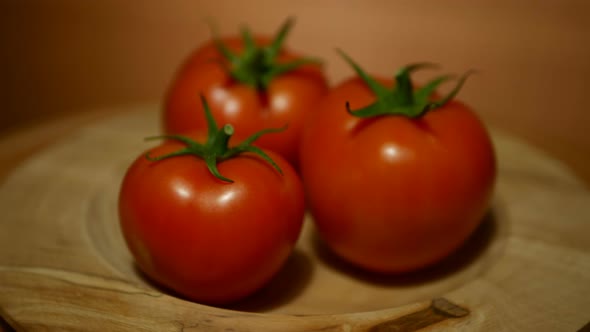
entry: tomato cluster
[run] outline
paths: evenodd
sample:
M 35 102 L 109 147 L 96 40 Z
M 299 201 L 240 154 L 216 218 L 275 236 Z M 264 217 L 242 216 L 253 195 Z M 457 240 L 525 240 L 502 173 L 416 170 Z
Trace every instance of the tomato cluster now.
M 434 90 L 452 77 L 440 76 L 420 87 L 413 85 L 410 74 L 431 64 L 415 64 L 402 67 L 392 79 L 378 78 L 368 74 L 344 53 L 339 52 L 357 74 L 333 87 L 329 87 L 318 61 L 287 51 L 283 44 L 292 22 L 287 21 L 273 39 L 253 35 L 245 28 L 240 38 L 214 38 L 193 53 L 175 76 L 168 92 L 163 114 L 164 135 L 155 137 L 165 141 L 139 156 L 129 168 L 122 182 L 119 199 L 120 224 L 126 241 L 140 269 L 156 282 L 188 298 L 202 303 L 221 304 L 243 299 L 265 285 L 278 271 L 292 252 L 300 233 L 305 209 L 309 210 L 324 242 L 339 256 L 354 265 L 379 273 L 398 273 L 416 270 L 441 260 L 462 244 L 477 227 L 489 207 L 496 175 L 496 162 L 492 143 L 484 126 L 468 106 L 454 99 L 468 75 L 461 76 L 449 95 L 439 97 Z

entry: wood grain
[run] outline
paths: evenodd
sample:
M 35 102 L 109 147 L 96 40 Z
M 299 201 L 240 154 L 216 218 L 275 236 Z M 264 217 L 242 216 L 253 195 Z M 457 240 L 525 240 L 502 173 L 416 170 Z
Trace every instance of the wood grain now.
M 0 189 L 0 207 L 4 213 L 0 223 L 0 312 L 16 330 L 127 331 L 391 331 L 414 328 L 489 331 L 575 331 L 588 322 L 590 282 L 590 245 L 587 240 L 590 214 L 590 193 L 562 164 L 509 136 L 495 132 L 494 139 L 500 161 L 500 173 L 493 207 L 482 225 L 467 243 L 449 258 L 432 268 L 407 275 L 385 277 L 365 273 L 349 266 L 336 258 L 325 248 L 315 232 L 309 215 L 296 250 L 285 266 L 267 287 L 249 299 L 225 308 L 209 307 L 187 301 L 155 286 L 137 270 L 120 234 L 116 212 L 118 186 L 126 168 L 133 158 L 149 146 L 141 139 L 158 131 L 157 105 L 145 105 L 113 112 L 113 116 L 92 122 L 68 133 L 21 164 L 4 180 Z

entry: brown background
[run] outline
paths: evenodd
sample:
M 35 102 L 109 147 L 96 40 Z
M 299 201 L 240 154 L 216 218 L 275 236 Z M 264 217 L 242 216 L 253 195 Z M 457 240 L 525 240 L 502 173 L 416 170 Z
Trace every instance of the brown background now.
M 104 0 L 100 1 L 58 0 L 2 0 L 0 4 L 0 40 L 2 45 L 0 75 L 0 137 L 38 123 L 63 118 L 70 114 L 119 105 L 160 100 L 176 67 L 192 49 L 209 37 L 209 30 L 203 19 L 210 17 L 216 20 L 222 33 L 233 33 L 245 22 L 255 31 L 272 34 L 288 15 L 298 20 L 287 42 L 290 47 L 325 59 L 330 80 L 334 83 L 353 73 L 334 52 L 335 47 L 343 48 L 370 72 L 390 75 L 402 64 L 424 60 L 441 63 L 446 72 L 462 72 L 471 68 L 479 69 L 479 74 L 471 79 L 459 96 L 474 107 L 489 125 L 522 137 L 568 163 L 583 178 L 590 181 L 590 113 L 587 100 L 590 77 L 590 24 L 588 20 L 590 1 L 487 0 L 483 1 L 454 0 L 450 1 L 295 1 L 291 0 L 207 1 Z

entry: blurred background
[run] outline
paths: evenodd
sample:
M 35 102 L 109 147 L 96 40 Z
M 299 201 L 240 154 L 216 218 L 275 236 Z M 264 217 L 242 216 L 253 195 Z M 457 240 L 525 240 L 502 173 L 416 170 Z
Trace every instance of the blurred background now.
M 113 0 L 91 1 L 67 0 L 1 0 L 0 5 L 0 38 L 2 49 L 0 56 L 0 136 L 38 124 L 93 110 L 145 102 L 160 102 L 176 69 L 191 51 L 210 36 L 205 18 L 214 18 L 222 35 L 235 33 L 242 24 L 247 24 L 254 32 L 272 35 L 289 15 L 296 18 L 296 24 L 287 40 L 287 45 L 292 49 L 325 59 L 327 74 L 334 85 L 353 72 L 333 50 L 337 47 L 342 48 L 371 73 L 391 76 L 399 66 L 410 62 L 427 61 L 439 63 L 445 72 L 460 73 L 473 68 L 480 72 L 470 79 L 458 97 L 473 106 L 488 125 L 523 138 L 569 164 L 581 177 L 590 182 L 590 113 L 586 101 L 590 84 L 590 2 L 583 0 L 511 1 L 507 0 L 389 1 L 300 0 L 198 1 Z M 424 71 L 419 78 L 437 73 Z

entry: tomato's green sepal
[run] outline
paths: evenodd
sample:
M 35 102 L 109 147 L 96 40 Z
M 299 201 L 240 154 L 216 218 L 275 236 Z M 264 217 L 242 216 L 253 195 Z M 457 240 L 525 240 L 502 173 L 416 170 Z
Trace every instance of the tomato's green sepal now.
M 456 85 L 447 95 L 440 99 L 435 101 L 431 101 L 430 97 L 437 87 L 454 77 L 447 75 L 440 76 L 432 80 L 418 90 L 415 90 L 410 76 L 415 71 L 420 69 L 438 67 L 436 64 L 428 63 L 421 63 L 411 64 L 401 68 L 394 77 L 396 84 L 392 90 L 388 88 L 378 82 L 369 75 L 345 53 L 341 50 L 337 50 L 340 54 L 375 95 L 376 99 L 374 103 L 358 110 L 351 110 L 349 102 L 346 102 L 346 109 L 351 115 L 362 118 L 372 117 L 382 115 L 400 115 L 412 118 L 417 118 L 423 116 L 430 111 L 443 106 L 456 96 L 459 91 L 468 77 L 474 71 L 468 71 L 459 78 Z
M 289 18 L 281 27 L 279 31 L 273 40 L 269 45 L 261 47 L 256 45 L 255 41 L 249 29 L 246 27 L 241 28 L 241 35 L 244 45 L 244 49 L 241 54 L 234 53 L 221 41 L 216 30 L 212 24 L 210 24 L 214 42 L 218 50 L 229 64 L 224 66 L 234 79 L 245 84 L 252 86 L 258 89 L 265 89 L 275 77 L 296 69 L 307 64 L 321 64 L 320 60 L 307 57 L 284 63 L 277 62 L 277 58 L 284 43 L 285 39 L 293 24 L 293 19 Z
M 458 93 L 462 87 L 469 76 L 475 73 L 475 70 L 469 70 L 460 77 L 457 82 L 455 86 L 446 96 L 439 100 L 432 102 L 428 103 L 426 112 L 427 111 L 438 108 L 443 106 L 455 97 Z
M 266 154 L 263 150 L 251 144 L 263 135 L 270 133 L 277 133 L 286 130 L 287 126 L 285 126 L 281 128 L 272 128 L 264 129 L 260 131 L 255 133 L 242 142 L 238 145 L 229 150 L 225 158 L 230 158 L 235 155 L 240 153 L 249 152 L 256 154 L 262 158 L 266 161 L 272 166 L 282 175 L 283 173 L 281 169 L 274 161 L 271 157 Z
M 219 129 L 212 115 L 206 99 L 201 94 L 201 98 L 208 126 L 207 140 L 204 145 L 188 137 L 180 135 L 163 135 L 147 137 L 145 140 L 166 139 L 176 140 L 184 144 L 185 148 L 163 155 L 154 157 L 149 154 L 149 152 L 145 154 L 145 158 L 150 161 L 155 162 L 174 157 L 188 155 L 192 155 L 203 159 L 212 175 L 223 181 L 233 183 L 234 181 L 221 175 L 217 167 L 217 163 L 231 158 L 239 154 L 247 152 L 253 153 L 259 156 L 273 167 L 282 175 L 283 173 L 281 169 L 272 158 L 261 149 L 251 144 L 264 134 L 280 132 L 286 129 L 286 127 L 265 129 L 255 133 L 236 146 L 230 148 L 228 145 L 229 140 L 234 133 L 234 129 L 232 125 L 228 124 Z

